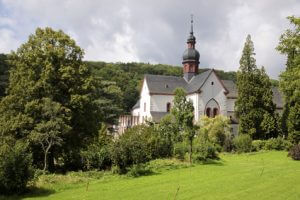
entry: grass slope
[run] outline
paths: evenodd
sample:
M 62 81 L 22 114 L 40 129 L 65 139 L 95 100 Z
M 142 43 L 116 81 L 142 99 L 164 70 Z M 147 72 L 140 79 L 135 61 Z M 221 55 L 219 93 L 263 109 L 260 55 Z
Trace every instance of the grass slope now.
M 101 179 L 89 182 L 88 192 L 86 189 L 86 183 L 77 184 L 64 188 L 54 187 L 55 192 L 48 195 L 36 197 L 29 197 L 24 199 L 86 199 L 112 200 L 117 199 L 127 200 L 173 199 L 184 200 L 199 199 L 203 200 L 216 199 L 241 200 L 254 199 L 265 200 L 270 199 L 274 200 L 279 199 L 300 199 L 300 162 L 294 161 L 287 157 L 287 152 L 264 152 L 266 153 L 244 154 L 229 154 L 221 156 L 221 161 L 217 163 L 202 165 L 196 165 L 192 167 L 168 170 L 164 170 L 153 175 L 136 178 L 132 178 L 116 176 L 111 176 L 107 179 Z

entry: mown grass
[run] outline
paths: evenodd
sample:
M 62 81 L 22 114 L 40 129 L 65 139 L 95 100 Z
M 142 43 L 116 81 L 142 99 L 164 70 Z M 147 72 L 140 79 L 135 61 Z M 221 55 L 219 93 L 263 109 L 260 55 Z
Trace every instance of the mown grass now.
M 107 200 L 120 199 L 124 200 L 171 199 L 226 199 L 230 200 L 241 199 L 245 200 L 250 199 L 264 200 L 271 199 L 300 199 L 300 162 L 294 161 L 287 157 L 287 152 L 277 152 L 265 152 L 246 154 L 229 154 L 221 155 L 220 161 L 203 164 L 196 164 L 190 167 L 186 164 L 171 160 L 166 160 L 152 161 L 149 165 L 151 169 L 155 172 L 151 175 L 134 178 L 126 176 L 121 176 L 100 172 L 78 173 L 71 173 L 67 175 L 46 175 L 41 177 L 37 183 L 37 188 L 35 192 L 24 196 L 2 197 L 6 199 L 83 199 L 87 200 L 92 199 Z

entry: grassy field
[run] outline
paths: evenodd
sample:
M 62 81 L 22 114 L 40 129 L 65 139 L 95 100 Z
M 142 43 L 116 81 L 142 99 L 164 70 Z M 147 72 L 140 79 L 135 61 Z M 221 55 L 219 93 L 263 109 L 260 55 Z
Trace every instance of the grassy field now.
M 221 160 L 215 163 L 207 164 L 197 164 L 191 167 L 182 167 L 178 169 L 171 169 L 165 168 L 151 175 L 135 178 L 131 178 L 126 176 L 100 175 L 97 180 L 78 176 L 61 176 L 61 179 L 54 179 L 49 176 L 45 177 L 43 188 L 38 189 L 34 194 L 21 197 L 2 197 L 6 199 L 64 199 L 69 200 L 73 199 L 110 200 L 116 199 L 121 200 L 146 200 L 151 199 L 160 200 L 162 199 L 167 200 L 176 199 L 181 200 L 202 199 L 226 199 L 230 200 L 241 199 L 245 200 L 250 199 L 264 200 L 265 199 L 278 199 L 282 200 L 295 199 L 300 199 L 300 162 L 294 161 L 287 157 L 287 152 L 263 152 L 265 153 L 242 154 L 238 155 L 234 154 L 221 155 Z

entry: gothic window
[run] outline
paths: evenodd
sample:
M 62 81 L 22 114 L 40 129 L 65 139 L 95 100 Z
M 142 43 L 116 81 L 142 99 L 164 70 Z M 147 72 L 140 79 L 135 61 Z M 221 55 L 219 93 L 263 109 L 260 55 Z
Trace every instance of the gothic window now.
M 213 111 L 213 117 L 217 116 L 219 113 L 218 112 L 218 108 L 214 108 Z
M 211 108 L 209 107 L 207 108 L 206 109 L 206 116 L 210 117 L 211 115 Z
M 214 99 L 213 98 L 211 99 L 207 102 L 205 110 L 204 110 L 207 116 L 210 117 L 214 117 L 219 114 L 220 107 L 219 106 L 218 102 Z
M 169 101 L 166 105 L 166 111 L 169 112 L 170 112 L 171 108 L 171 103 Z
M 146 103 L 144 103 L 144 112 L 146 112 Z

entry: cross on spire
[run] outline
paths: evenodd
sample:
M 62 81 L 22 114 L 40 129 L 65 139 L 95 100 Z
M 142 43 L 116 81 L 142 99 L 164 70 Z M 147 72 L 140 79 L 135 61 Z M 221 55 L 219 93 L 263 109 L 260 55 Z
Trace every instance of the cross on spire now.
M 193 36 L 193 14 L 191 14 L 191 32 L 190 32 Z

